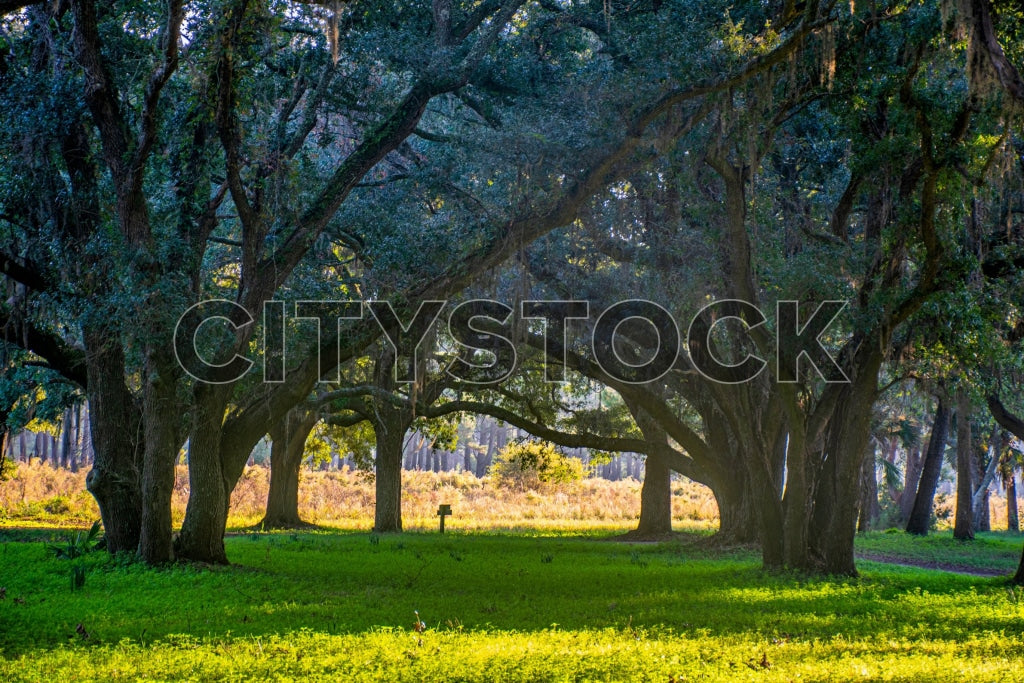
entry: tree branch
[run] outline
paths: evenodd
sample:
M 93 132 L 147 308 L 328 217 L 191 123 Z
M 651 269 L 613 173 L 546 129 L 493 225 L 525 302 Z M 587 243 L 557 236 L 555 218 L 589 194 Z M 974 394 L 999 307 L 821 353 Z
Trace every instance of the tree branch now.
M 36 266 L 29 261 L 12 257 L 0 250 L 0 273 L 17 282 L 29 288 L 40 292 L 49 290 L 52 286 L 49 281 Z
M 992 394 L 987 397 L 987 405 L 994 419 L 1004 428 L 1009 431 L 1019 439 L 1024 440 L 1024 420 L 1010 412 L 1004 405 L 996 394 Z
M 0 329 L 3 333 L 3 340 L 38 356 L 44 359 L 52 369 L 84 389 L 87 387 L 86 361 L 84 352 L 73 347 L 58 335 L 41 329 L 17 316 L 12 316 L 6 307 L 0 307 Z
M 85 97 L 100 133 L 104 158 L 114 177 L 115 183 L 119 184 L 127 177 L 128 143 L 127 128 L 120 107 L 120 99 L 102 56 L 101 45 L 97 22 L 95 3 L 89 0 L 71 0 L 74 19 L 73 37 L 76 55 L 85 75 Z
M 512 0 L 496 16 L 489 31 L 479 38 L 459 65 L 453 68 L 436 67 L 442 72 L 430 72 L 418 80 L 391 114 L 364 136 L 363 140 L 335 171 L 315 199 L 295 222 L 291 231 L 277 251 L 257 269 L 267 274 L 248 297 L 253 302 L 262 301 L 281 284 L 299 262 L 316 236 L 320 234 L 355 186 L 376 164 L 414 133 L 429 101 L 436 95 L 456 90 L 464 85 L 472 71 L 497 39 L 508 20 L 524 0 Z
M 157 121 L 157 108 L 162 90 L 178 67 L 180 29 L 184 14 L 182 0 L 169 0 L 168 5 L 168 13 L 165 25 L 161 30 L 160 39 L 163 51 L 163 60 L 154 70 L 146 86 L 136 147 L 132 162 L 132 172 L 137 178 L 136 182 L 141 186 L 143 174 L 142 169 L 152 148 L 155 137 Z
M 0 0 L 0 17 L 17 11 L 26 7 L 41 4 L 45 1 L 43 0 Z

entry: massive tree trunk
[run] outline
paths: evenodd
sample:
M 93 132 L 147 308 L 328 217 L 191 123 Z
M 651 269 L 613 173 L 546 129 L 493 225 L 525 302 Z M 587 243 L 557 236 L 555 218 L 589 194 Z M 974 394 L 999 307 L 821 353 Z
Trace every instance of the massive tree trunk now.
M 951 411 L 944 399 L 940 395 L 927 448 L 924 457 L 919 485 L 907 524 L 906 531 L 911 534 L 922 535 L 927 534 L 930 526 L 934 498 L 941 473 L 941 468 L 944 455 Z
M 780 479 L 785 466 L 786 447 L 784 439 L 766 439 L 746 422 L 733 419 L 729 424 L 734 447 L 742 461 L 736 464 L 737 473 L 742 468 L 737 484 L 745 483 L 743 495 L 750 501 L 745 503 L 753 509 L 753 516 L 757 523 L 755 534 L 761 543 L 763 567 L 771 569 L 780 568 L 786 565 L 786 515 L 785 504 L 782 497 L 783 483 Z M 717 425 L 709 425 L 708 430 L 711 442 L 720 453 L 722 449 L 723 435 L 715 433 Z M 733 499 L 727 486 L 722 492 L 725 500 Z M 730 517 L 742 517 L 742 510 L 725 514 Z
M 662 537 L 672 532 L 671 481 L 671 470 L 661 457 L 649 455 L 646 460 L 644 478 L 641 490 L 641 506 L 638 527 L 629 535 L 638 539 Z
M 759 519 L 761 523 L 759 532 L 762 548 L 762 563 L 765 568 L 782 568 L 785 563 L 784 511 L 781 502 L 774 494 L 773 487 L 762 479 L 759 485 L 754 486 L 755 499 L 758 504 Z
M 710 485 L 718 503 L 720 522 L 720 535 L 724 541 L 742 543 L 761 542 L 762 562 L 766 568 L 778 568 L 785 564 L 785 512 L 782 498 L 787 446 L 784 414 L 777 402 L 765 401 L 763 392 L 771 388 L 761 384 L 749 383 L 745 385 L 715 387 L 713 392 L 699 392 L 688 398 L 697 406 L 704 420 L 706 447 L 699 464 L 710 471 Z M 691 456 L 700 455 L 699 444 L 694 444 Z M 757 414 L 757 419 L 749 419 L 751 413 Z M 679 433 L 677 440 L 686 436 Z
M 301 519 L 298 512 L 298 496 L 299 476 L 307 438 L 318 420 L 316 412 L 297 408 L 286 415 L 270 432 L 272 441 L 270 483 L 265 516 L 259 525 L 265 528 L 291 528 L 307 526 Z
M 718 505 L 720 522 L 718 536 L 724 543 L 757 543 L 760 539 L 760 526 L 753 495 L 745 472 L 741 469 L 726 481 L 717 484 L 711 489 Z
M 748 454 L 743 460 L 752 503 L 758 523 L 757 535 L 761 542 L 762 554 L 762 563 L 765 568 L 774 569 L 784 567 L 786 561 L 785 540 L 785 512 L 783 502 L 779 494 L 780 487 L 775 474 L 776 469 L 766 456 L 757 457 L 757 447 L 740 438 L 737 444 L 742 453 Z M 761 444 L 761 453 L 772 453 L 767 445 Z
M 381 405 L 378 410 L 379 419 L 372 420 L 375 433 L 376 452 L 375 457 L 375 487 L 376 493 L 374 531 L 380 533 L 402 531 L 401 491 L 402 487 L 402 448 L 405 434 L 411 422 L 411 415 L 406 415 L 408 411 L 387 405 Z
M 181 409 L 176 399 L 177 388 L 175 374 L 168 363 L 153 359 L 157 352 L 151 350 L 151 361 L 147 363 L 149 379 L 144 386 L 144 458 L 142 476 L 142 516 L 139 555 L 146 563 L 153 565 L 168 562 L 174 559 L 171 510 L 171 503 L 175 474 L 174 469 L 180 445 L 179 441 Z
M 954 538 L 961 540 L 972 540 L 974 536 L 973 507 L 973 455 L 971 443 L 970 407 L 966 392 L 961 388 L 957 393 L 956 431 L 957 435 L 957 488 Z
M 810 467 L 807 457 L 807 450 L 809 446 L 803 420 L 794 429 L 790 429 L 785 447 L 785 456 L 786 470 L 783 504 L 785 518 L 783 527 L 785 564 L 790 567 L 803 569 L 811 567 L 810 556 L 812 511 L 813 511 L 811 494 L 814 487 L 814 479 L 808 476 Z M 793 415 L 791 423 L 800 417 Z
M 638 539 L 662 537 L 672 532 L 671 485 L 671 470 L 664 457 L 656 455 L 648 455 L 645 464 L 645 472 L 641 490 L 641 503 L 640 516 L 637 528 L 629 536 Z M 664 428 L 645 411 L 627 400 L 628 406 L 646 441 L 659 446 L 668 446 L 668 438 Z
M 873 405 L 877 396 L 877 379 L 883 357 L 877 350 L 881 345 L 866 344 L 871 350 L 851 368 L 852 382 L 841 387 L 840 393 L 829 411 L 825 439 L 825 458 L 817 476 L 810 480 L 813 487 L 811 521 L 812 525 L 808 538 L 810 546 L 808 568 L 836 575 L 856 575 L 854 548 L 860 493 L 859 484 L 870 439 L 870 425 Z
M 792 528 L 787 527 L 786 550 L 789 567 L 830 574 L 855 576 L 854 546 L 860 499 L 860 483 L 870 440 L 872 408 L 877 397 L 877 382 L 884 356 L 880 349 L 887 346 L 870 337 L 848 347 L 854 350 L 846 365 L 850 382 L 829 384 L 798 431 L 790 430 L 789 453 L 802 448 L 806 455 L 801 461 L 807 469 L 803 479 L 793 478 L 787 471 L 786 502 L 800 501 L 801 497 L 791 498 L 790 489 L 799 482 L 808 488 L 803 497 L 809 507 L 803 512 L 807 520 L 805 548 L 799 548 L 800 535 L 792 535 Z M 797 411 L 788 408 L 790 424 L 798 419 Z
M 108 552 L 137 552 L 141 533 L 142 507 L 140 439 L 142 416 L 124 383 L 125 365 L 120 339 L 109 331 L 86 326 L 84 330 L 88 379 L 87 391 L 90 408 L 90 432 L 94 455 L 93 466 L 86 478 L 86 486 L 99 505 Z
M 226 392 L 225 385 L 202 384 L 196 387 L 192 426 L 190 432 L 188 462 L 190 494 L 181 531 L 175 548 L 179 558 L 217 564 L 227 564 L 224 541 L 231 491 L 245 463 L 245 458 L 237 468 L 238 474 L 229 473 L 221 459 L 221 436 Z

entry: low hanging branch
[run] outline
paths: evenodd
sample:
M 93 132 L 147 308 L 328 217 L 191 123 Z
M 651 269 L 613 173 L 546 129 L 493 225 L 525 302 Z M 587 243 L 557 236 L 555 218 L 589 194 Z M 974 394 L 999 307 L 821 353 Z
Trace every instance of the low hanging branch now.
M 477 415 L 486 415 L 524 430 L 536 437 L 567 448 L 584 448 L 612 452 L 631 452 L 661 457 L 672 468 L 684 474 L 695 471 L 697 467 L 691 458 L 667 445 L 634 438 L 610 437 L 584 432 L 566 432 L 555 429 L 540 422 L 526 418 L 509 409 L 482 401 L 456 400 L 436 405 L 416 404 L 416 415 L 428 418 L 438 418 L 457 413 L 469 413 Z M 407 398 L 370 385 L 364 385 L 330 392 L 320 397 L 322 401 L 360 396 L 371 396 L 399 407 L 412 407 L 412 402 Z M 326 417 L 328 424 L 339 425 L 352 425 L 353 415 L 347 408 L 344 414 Z M 362 411 L 355 409 L 357 416 Z
M 31 289 L 38 291 L 46 291 L 52 289 L 50 282 L 38 267 L 25 259 L 18 259 L 0 251 L 0 274 L 5 276 Z
M 73 347 L 57 335 L 36 326 L 18 316 L 10 315 L 6 308 L 0 305 L 0 331 L 3 341 L 11 343 L 44 359 L 49 367 L 84 389 L 87 387 L 86 357 L 83 351 Z
M 997 395 L 993 394 L 987 397 L 987 404 L 992 415 L 998 424 L 1010 432 L 1019 439 L 1024 440 L 1024 420 L 1010 412 L 1001 401 Z

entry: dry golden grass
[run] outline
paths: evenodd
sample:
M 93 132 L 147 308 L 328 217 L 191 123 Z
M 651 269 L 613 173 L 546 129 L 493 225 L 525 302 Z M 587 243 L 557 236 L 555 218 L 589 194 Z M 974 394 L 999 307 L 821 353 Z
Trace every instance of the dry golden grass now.
M 438 473 L 413 471 L 404 473 L 403 520 L 406 530 L 437 528 L 436 508 L 443 502 L 452 506 L 454 515 L 446 521 L 447 528 L 455 530 L 537 529 L 542 530 L 628 529 L 637 522 L 640 504 L 640 483 L 631 479 L 615 482 L 595 478 L 531 491 L 513 490 L 497 486 L 488 478 L 478 478 L 472 474 L 459 472 Z M 97 505 L 85 488 L 85 470 L 75 473 L 36 462 L 19 465 L 9 481 L 0 482 L 0 526 L 86 526 L 100 516 Z M 299 508 L 302 519 L 318 525 L 367 531 L 373 527 L 374 487 L 371 474 L 346 469 L 328 472 L 303 470 L 300 481 Z M 232 496 L 229 528 L 251 527 L 262 519 L 269 485 L 269 470 L 261 466 L 247 467 Z M 678 481 L 673 486 L 673 517 L 676 528 L 705 529 L 717 527 L 717 506 L 708 488 L 687 481 Z M 172 516 L 175 524 L 181 524 L 188 496 L 187 468 L 179 465 L 172 501 Z M 1006 500 L 994 494 L 991 498 L 991 528 L 1006 529 Z
M 529 528 L 629 528 L 639 516 L 640 483 L 634 480 L 614 482 L 595 479 L 525 491 L 497 487 L 490 479 L 459 472 L 438 473 L 413 471 L 405 473 L 403 483 L 403 521 L 405 529 L 436 528 L 438 504 L 451 504 L 454 515 L 447 522 L 447 528 L 467 530 Z M 303 472 L 299 493 L 299 513 L 307 521 L 326 526 L 369 530 L 372 526 L 374 506 L 373 480 L 363 472 L 345 470 L 328 472 Z M 267 469 L 260 467 L 247 468 L 232 497 L 231 526 L 245 526 L 257 523 L 262 516 L 267 489 Z M 680 483 L 675 486 L 673 514 L 679 524 L 691 528 L 713 527 L 717 520 L 717 507 L 709 490 L 696 484 Z
M 66 469 L 55 468 L 37 461 L 30 464 L 19 464 L 9 479 L 0 483 L 0 524 L 60 526 L 86 526 L 99 517 L 99 511 L 94 499 L 85 488 L 86 470 L 74 473 Z
M 403 518 L 405 529 L 431 529 L 437 526 L 436 510 L 440 503 L 451 504 L 454 514 L 447 522 L 447 528 L 465 530 L 502 529 L 628 529 L 639 516 L 640 483 L 632 479 L 616 482 L 592 479 L 530 491 L 511 490 L 494 485 L 489 479 L 459 472 L 436 473 L 412 471 L 404 474 L 403 499 Z M 19 465 L 11 480 L 0 483 L 0 525 L 86 525 L 100 516 L 95 502 L 85 489 L 85 471 L 73 473 L 37 463 Z M 374 490 L 372 475 L 345 469 L 338 471 L 303 471 L 299 491 L 299 514 L 308 522 L 331 527 L 369 530 L 373 524 Z M 263 516 L 269 483 L 269 470 L 261 466 L 247 467 L 232 496 L 229 527 L 238 528 L 256 525 Z M 673 515 L 677 525 L 689 528 L 713 528 L 717 523 L 717 507 L 709 489 L 685 481 L 674 485 Z M 172 514 L 175 524 L 181 523 L 188 497 L 187 469 L 179 466 L 172 501 Z

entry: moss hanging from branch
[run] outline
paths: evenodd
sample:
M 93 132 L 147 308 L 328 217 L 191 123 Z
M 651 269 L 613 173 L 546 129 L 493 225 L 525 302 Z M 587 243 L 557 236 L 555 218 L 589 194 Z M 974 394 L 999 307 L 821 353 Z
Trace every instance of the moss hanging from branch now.
M 1008 97 L 1007 108 L 1016 109 L 1024 108 L 1024 82 L 1017 68 L 1008 60 L 995 32 L 991 0 L 957 0 L 957 20 L 968 36 L 968 75 L 972 93 L 979 96 L 987 95 L 1002 91 Z

